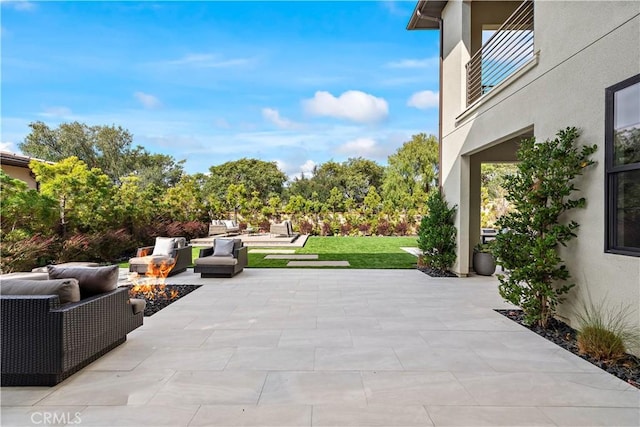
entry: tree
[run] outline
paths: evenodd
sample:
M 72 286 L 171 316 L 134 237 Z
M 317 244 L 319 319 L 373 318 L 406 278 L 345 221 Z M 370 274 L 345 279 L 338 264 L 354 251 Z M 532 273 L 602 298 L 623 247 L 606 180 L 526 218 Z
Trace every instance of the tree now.
M 76 229 L 98 231 L 106 227 L 113 218 L 113 210 L 110 203 L 113 199 L 114 187 L 109 177 L 97 168 L 89 169 L 84 162 L 73 156 L 53 164 L 32 160 L 29 166 L 36 176 L 36 181 L 40 183 L 40 192 L 44 195 L 58 200 L 61 231 L 63 235 L 72 228 Z
M 246 203 L 246 196 L 247 192 L 245 187 L 243 183 L 239 184 L 229 184 L 226 195 L 226 200 L 229 210 L 234 210 L 234 220 L 238 221 L 237 220 L 238 211 L 243 209 Z
M 141 177 L 141 185 L 145 186 L 153 182 L 165 187 L 177 183 L 183 172 L 182 162 L 176 163 L 170 156 L 149 154 L 143 147 L 139 146 L 132 148 L 133 137 L 131 133 L 119 126 L 91 126 L 78 122 L 65 123 L 61 124 L 55 129 L 49 128 L 45 123 L 38 121 L 29 124 L 31 131 L 19 145 L 22 152 L 34 157 L 55 162 L 74 156 L 81 160 L 90 168 L 100 168 L 114 183 L 118 183 L 122 177 L 132 174 Z
M 176 221 L 202 221 L 206 215 L 206 211 L 200 186 L 198 181 L 194 176 L 185 175 L 176 185 L 167 189 L 162 198 L 163 204 L 167 210 L 166 215 Z
M 486 163 L 481 165 L 481 227 L 494 227 L 498 218 L 506 214 L 510 210 L 510 205 L 507 199 L 506 191 L 503 186 L 505 176 L 516 173 L 518 167 L 514 164 L 506 164 Z
M 254 159 L 243 158 L 238 160 L 229 162 L 216 166 L 210 167 L 210 176 L 205 186 L 208 193 L 216 193 L 221 199 L 226 199 L 226 191 L 231 184 L 237 185 L 242 184 L 247 194 L 253 194 L 256 190 L 265 204 L 271 194 L 281 195 L 283 190 L 283 185 L 287 178 L 285 174 L 279 170 L 275 162 L 270 162 Z
M 422 219 L 418 233 L 418 247 L 422 250 L 426 265 L 438 271 L 443 272 L 448 271 L 454 263 L 456 259 L 456 237 L 457 231 L 454 225 L 454 219 L 457 209 L 456 205 L 450 209 L 444 197 L 440 192 L 433 192 L 430 196 L 427 202 L 428 213 Z
M 537 143 L 534 138 L 522 141 L 518 153 L 518 173 L 506 176 L 504 185 L 508 193 L 507 197 L 516 209 L 499 219 L 498 226 L 506 231 L 498 235 L 491 249 L 499 264 L 509 271 L 509 275 L 499 275 L 499 292 L 504 299 L 523 308 L 527 324 L 536 323 L 542 327 L 546 327 L 550 318 L 554 315 L 557 305 L 563 301 L 564 296 L 574 285 L 567 282 L 571 275 L 558 253 L 559 245 L 563 246 L 574 237 L 579 224 L 565 216 L 568 211 L 586 206 L 586 198 L 571 198 L 576 189 L 574 179 L 583 173 L 584 169 L 594 163 L 590 158 L 597 149 L 596 145 L 576 147 L 575 143 L 579 135 L 577 128 L 570 127 L 558 132 L 555 139 Z
M 372 217 L 380 211 L 382 200 L 375 187 L 371 186 L 364 200 L 363 207 L 365 213 Z
M 44 195 L 33 189 L 29 189 L 26 183 L 20 180 L 12 178 L 0 171 L 0 210 L 1 226 L 3 241 L 8 233 L 19 232 L 24 235 L 30 236 L 39 233 L 49 233 L 51 229 L 55 227 L 58 212 L 56 200 Z
M 438 143 L 436 137 L 432 135 L 427 136 L 424 132 L 413 136 L 411 140 L 405 143 L 392 155 L 388 159 L 388 164 L 382 185 L 383 189 L 383 197 L 385 201 L 389 201 L 399 209 L 406 210 L 421 207 L 425 202 L 431 189 L 436 186 L 438 169 Z
M 345 195 L 336 187 L 333 187 L 330 192 L 329 196 L 326 203 L 328 207 L 333 213 L 334 215 L 338 212 L 342 211 L 344 208 Z

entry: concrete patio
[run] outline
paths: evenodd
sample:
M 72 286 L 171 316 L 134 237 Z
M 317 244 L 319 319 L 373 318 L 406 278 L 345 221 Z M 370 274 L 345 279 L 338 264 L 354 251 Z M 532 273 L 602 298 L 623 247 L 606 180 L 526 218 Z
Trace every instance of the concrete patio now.
M 365 270 L 247 269 L 233 279 L 201 279 L 189 271 L 170 278 L 167 283 L 204 285 L 199 289 L 145 320 L 144 326 L 129 334 L 127 342 L 55 387 L 2 387 L 2 426 L 51 425 L 43 422 L 47 415 L 72 424 L 86 426 L 360 426 L 591 425 L 640 426 L 640 391 L 492 311 L 507 306 L 498 295 L 496 278 L 435 279 L 415 270 Z

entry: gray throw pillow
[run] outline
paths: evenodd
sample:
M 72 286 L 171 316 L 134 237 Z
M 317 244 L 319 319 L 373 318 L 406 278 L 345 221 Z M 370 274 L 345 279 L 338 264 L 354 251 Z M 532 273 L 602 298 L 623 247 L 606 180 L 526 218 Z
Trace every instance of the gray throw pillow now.
M 213 256 L 222 256 L 226 257 L 233 256 L 234 240 L 228 239 L 214 239 L 214 249 Z
M 77 280 L 72 278 L 65 278 L 56 280 L 38 280 L 16 279 L 5 279 L 0 282 L 0 295 L 57 295 L 61 304 L 80 301 L 80 288 Z
M 160 237 L 156 237 L 156 239 L 152 255 L 160 255 L 171 256 L 175 245 L 175 239 L 173 238 Z
M 108 292 L 116 289 L 119 273 L 119 269 L 118 265 L 99 267 L 59 267 L 51 264 L 48 268 L 49 279 L 72 278 L 77 279 L 83 297 Z

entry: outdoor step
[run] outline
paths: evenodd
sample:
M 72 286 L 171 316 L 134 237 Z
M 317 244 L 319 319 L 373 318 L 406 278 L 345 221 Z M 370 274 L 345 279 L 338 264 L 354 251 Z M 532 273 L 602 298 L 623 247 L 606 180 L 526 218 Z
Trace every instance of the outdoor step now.
M 415 247 L 401 247 L 400 249 L 411 254 L 416 256 L 420 256 L 422 254 L 420 249 Z
M 287 267 L 346 267 L 350 266 L 349 261 L 290 261 L 287 265 Z
M 319 255 L 315 254 L 293 254 L 291 255 L 268 255 L 263 258 L 266 259 L 281 259 L 302 260 L 317 260 Z

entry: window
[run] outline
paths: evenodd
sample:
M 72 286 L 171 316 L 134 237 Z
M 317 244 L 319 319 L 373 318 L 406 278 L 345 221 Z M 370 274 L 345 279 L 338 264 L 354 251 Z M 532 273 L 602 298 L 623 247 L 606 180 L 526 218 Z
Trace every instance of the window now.
M 636 256 L 640 256 L 640 74 L 639 74 L 606 89 L 605 150 L 606 174 L 606 252 Z

